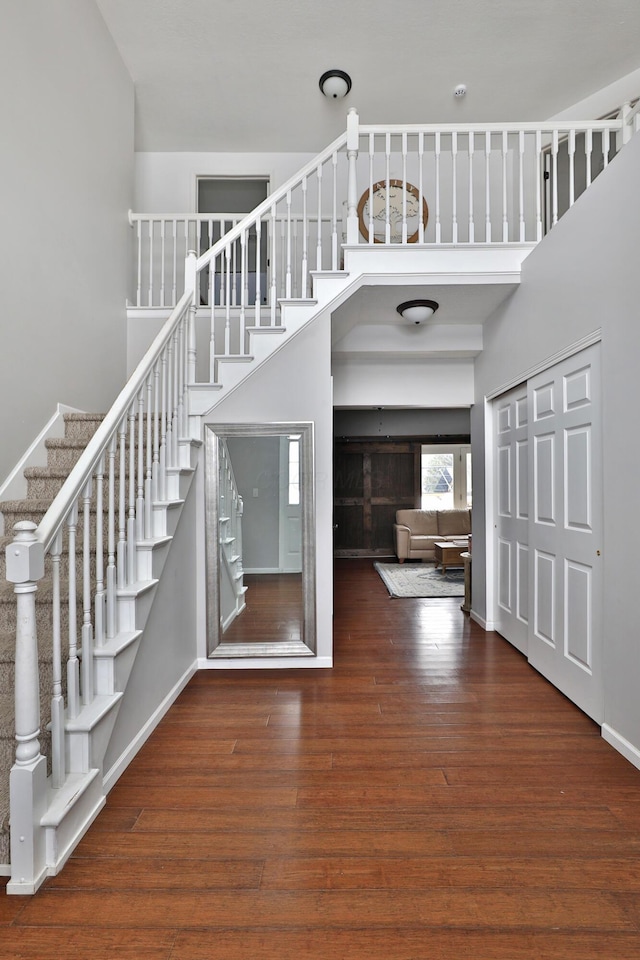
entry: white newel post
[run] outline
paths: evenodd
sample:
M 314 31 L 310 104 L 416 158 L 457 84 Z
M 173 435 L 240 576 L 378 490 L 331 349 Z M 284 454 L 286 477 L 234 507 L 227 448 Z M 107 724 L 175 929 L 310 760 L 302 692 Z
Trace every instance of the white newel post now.
M 6 889 L 9 894 L 29 894 L 35 892 L 46 876 L 46 860 L 44 831 L 40 824 L 45 809 L 46 791 L 46 759 L 40 752 L 40 709 L 38 655 L 35 604 L 36 583 L 44 576 L 44 552 L 42 543 L 35 536 L 36 524 L 23 520 L 14 527 L 15 539 L 6 549 L 6 577 L 14 586 L 17 604 L 16 648 L 15 659 L 15 700 L 16 758 L 10 776 L 11 846 L 12 877 Z
M 357 176 L 357 161 L 359 146 L 359 117 L 355 108 L 351 108 L 347 115 L 347 147 L 348 169 L 347 202 L 347 244 L 358 244 L 358 218 L 357 211 L 358 199 Z

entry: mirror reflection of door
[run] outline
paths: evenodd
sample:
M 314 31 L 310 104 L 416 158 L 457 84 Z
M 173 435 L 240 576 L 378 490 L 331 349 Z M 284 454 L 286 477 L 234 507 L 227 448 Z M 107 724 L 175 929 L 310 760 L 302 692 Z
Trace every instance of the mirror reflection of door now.
M 229 437 L 226 442 L 238 491 L 243 503 L 242 520 L 241 555 L 238 570 L 242 572 L 244 606 L 224 631 L 224 643 L 280 643 L 303 640 L 302 551 L 300 489 L 300 436 L 256 436 L 251 437 Z

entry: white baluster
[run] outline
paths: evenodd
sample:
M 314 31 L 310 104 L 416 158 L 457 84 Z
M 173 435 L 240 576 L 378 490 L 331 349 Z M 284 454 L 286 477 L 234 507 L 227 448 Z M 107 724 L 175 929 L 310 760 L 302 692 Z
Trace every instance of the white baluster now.
M 237 297 L 237 278 L 238 274 L 237 263 L 237 257 L 238 243 L 236 240 L 231 246 L 232 264 L 231 268 L 232 276 L 232 282 L 231 286 L 232 294 L 232 306 L 238 306 Z M 226 227 L 223 223 L 223 228 L 226 233 Z
M 80 666 L 77 645 L 77 550 L 76 537 L 78 518 L 78 508 L 76 502 L 72 508 L 67 519 L 68 547 L 68 622 L 69 650 L 67 666 L 67 693 L 68 715 L 70 719 L 76 718 L 80 708 Z
M 227 245 L 224 252 L 225 254 L 225 324 L 224 347 L 224 355 L 229 356 L 231 352 L 231 338 L 230 340 L 231 331 L 231 246 Z
M 468 204 L 469 208 L 468 219 L 468 243 L 475 243 L 474 204 L 473 181 L 474 159 L 474 132 L 470 131 L 468 135 Z
M 504 243 L 508 243 L 509 237 L 508 206 L 507 162 L 508 156 L 508 135 L 507 131 L 503 131 L 502 138 L 502 204 L 503 214 L 502 218 L 503 222 L 502 239 Z
M 276 326 L 277 288 L 277 234 L 276 205 L 272 203 L 271 210 L 271 277 L 270 300 L 271 326 Z
M 95 616 L 95 636 L 96 646 L 104 644 L 106 625 L 106 596 L 104 580 L 104 556 L 103 533 L 104 514 L 103 507 L 104 479 L 104 461 L 102 457 L 97 467 L 96 474 L 96 540 L 95 547 L 96 569 Z
M 309 294 L 308 287 L 308 238 L 309 228 L 307 210 L 307 177 L 305 176 L 302 182 L 302 204 L 303 208 L 302 219 L 302 255 L 300 277 L 300 294 L 302 298 L 306 298 Z
M 148 305 L 149 307 L 153 306 L 153 279 L 154 271 L 153 267 L 154 245 L 154 223 L 153 219 L 149 219 L 149 276 L 148 299 Z
M 525 227 L 524 204 L 524 163 L 525 141 L 524 131 L 520 131 L 519 134 L 519 238 L 520 242 L 525 242 Z
M 386 190 L 385 213 L 385 243 L 388 245 L 391 241 L 390 203 L 390 176 L 391 154 L 391 134 L 387 133 L 385 139 L 385 170 Z
M 556 224 L 558 219 L 558 184 L 557 180 L 558 166 L 558 131 L 554 129 L 552 136 L 552 226 Z
M 586 166 L 586 187 L 590 186 L 592 179 L 591 159 L 593 147 L 593 133 L 591 129 L 587 129 L 585 140 Z
M 286 256 L 285 279 L 285 298 L 290 299 L 292 295 L 292 279 L 291 254 L 292 250 L 291 223 L 291 191 L 289 190 L 286 195 Z
M 61 600 L 60 581 L 60 565 L 62 549 L 62 536 L 60 531 L 55 538 L 50 551 L 52 567 L 52 685 L 51 720 L 52 787 L 57 788 L 61 787 L 65 779 L 64 701 L 62 690 Z
M 571 129 L 569 132 L 568 143 L 569 167 L 569 207 L 573 206 L 575 199 L 575 130 Z
M 536 194 L 536 239 L 538 243 L 542 238 L 542 192 L 544 183 L 543 174 L 543 166 L 541 136 L 541 131 L 537 129 L 535 139 L 535 172 Z
M 142 271 L 142 222 L 138 219 L 136 228 L 137 240 L 137 279 L 136 304 L 138 307 L 142 306 L 141 295 Z
M 407 191 L 406 187 L 407 183 L 407 134 L 403 131 L 401 140 L 402 158 L 402 182 L 403 186 L 402 197 L 402 244 L 407 243 L 408 238 L 407 219 Z M 420 218 L 420 210 L 419 215 Z
M 457 132 L 453 131 L 451 137 L 452 171 L 452 242 L 457 244 L 458 240 L 457 205 Z
M 196 383 L 196 331 L 195 327 L 196 321 L 196 311 L 198 280 L 196 273 L 196 252 L 189 249 L 185 264 L 185 290 L 191 290 L 193 297 L 189 308 L 187 362 L 187 383 Z M 214 298 L 212 293 L 210 297 L 212 316 L 212 329 L 213 325 Z M 210 265 L 210 282 L 214 275 L 213 260 Z
M 135 583 L 136 579 L 136 518 L 135 514 L 136 498 L 136 488 L 135 453 L 136 449 L 135 434 L 135 404 L 132 404 L 129 410 L 129 453 L 128 476 L 128 505 L 127 528 L 127 584 Z
M 172 291 L 171 306 L 174 307 L 177 302 L 177 247 L 178 243 L 177 236 L 177 223 L 176 219 L 172 219 L 172 226 L 173 250 L 172 277 Z M 185 234 L 186 232 L 186 223 L 185 225 Z
M 317 201 L 318 205 L 317 224 L 316 266 L 317 271 L 322 271 L 322 184 L 323 168 L 320 164 L 317 169 Z
M 260 327 L 261 321 L 261 300 L 262 296 L 261 281 L 261 232 L 262 222 L 259 218 L 255 223 L 256 235 L 255 274 L 255 325 Z
M 117 580 L 119 588 L 124 588 L 127 583 L 126 540 L 126 429 L 127 421 L 123 416 L 118 429 L 119 433 L 119 506 L 118 529 L 117 560 Z
M 337 204 L 337 171 L 338 155 L 335 151 L 332 156 L 333 180 L 332 215 L 332 265 L 331 270 L 338 270 L 338 225 Z
M 419 194 L 418 209 L 418 243 L 422 244 L 425 240 L 424 231 L 424 219 L 423 215 L 424 203 L 424 193 L 423 189 L 424 183 L 424 134 L 421 130 L 418 135 L 418 161 L 419 181 L 418 190 Z
M 138 397 L 138 428 L 137 451 L 137 474 L 136 497 L 136 540 L 140 541 L 144 539 L 144 513 L 145 509 L 144 500 L 144 391 L 141 387 Z
M 291 239 L 292 251 L 292 297 L 297 300 L 299 296 L 298 289 L 298 281 L 299 273 L 298 268 L 299 256 L 298 247 L 299 239 L 298 235 L 299 231 L 299 218 L 294 217 L 292 221 L 292 235 Z
M 172 424 L 172 466 L 175 468 L 179 466 L 179 458 L 178 447 L 180 420 L 180 352 L 179 333 L 177 328 L 173 335 L 173 342 L 174 346 L 173 355 L 173 401 Z
M 241 237 L 241 326 L 244 328 L 246 322 L 245 317 L 246 311 L 249 304 L 249 231 L 243 230 Z
M 165 305 L 165 274 L 166 270 L 165 263 L 165 246 L 166 242 L 165 233 L 165 220 L 161 218 L 160 222 L 161 238 L 160 236 L 161 245 L 161 277 L 160 300 L 160 305 L 164 307 Z
M 375 135 L 371 132 L 369 135 L 369 176 L 368 211 L 369 215 L 368 222 L 368 244 L 374 244 L 374 203 L 373 196 L 374 174 L 375 140 Z
M 610 131 L 608 128 L 603 131 L 603 167 L 605 170 L 609 163 L 610 141 Z
M 286 229 L 284 219 L 279 219 L 280 229 L 280 235 L 279 240 L 281 261 L 283 265 L 286 263 Z M 281 270 L 279 288 L 280 292 L 279 294 L 281 298 L 285 298 L 286 286 L 286 267 L 285 270 Z
M 160 501 L 166 500 L 167 439 L 167 347 L 165 346 L 161 358 L 161 393 L 160 416 L 159 478 L 158 491 Z
M 485 133 L 485 242 L 490 243 L 492 238 L 491 215 L 491 184 L 490 180 L 491 164 L 491 133 L 487 130 Z
M 82 573 L 83 589 L 82 657 L 82 702 L 86 705 L 92 703 L 94 694 L 93 653 L 93 628 L 91 616 L 91 536 L 90 509 L 92 494 L 92 482 L 91 477 L 87 482 L 82 493 L 83 509 L 83 569 Z
M 108 523 L 107 548 L 108 552 L 106 576 L 106 635 L 109 640 L 116 636 L 116 535 L 115 510 L 115 474 L 116 452 L 116 436 L 115 432 L 109 443 L 108 454 Z
M 438 130 L 435 134 L 435 227 L 435 240 L 436 244 L 441 244 L 441 212 L 440 189 L 440 168 L 441 146 L 441 135 Z
M 144 539 L 150 539 L 152 535 L 152 514 L 153 492 L 153 453 L 152 430 L 154 420 L 153 411 L 153 377 L 149 375 L 146 382 L 146 467 L 144 489 Z

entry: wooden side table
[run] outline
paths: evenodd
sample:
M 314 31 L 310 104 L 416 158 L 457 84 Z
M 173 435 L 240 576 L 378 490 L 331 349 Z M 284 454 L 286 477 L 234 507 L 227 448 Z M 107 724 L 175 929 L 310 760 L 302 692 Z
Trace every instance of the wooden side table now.
M 471 576 L 472 554 L 468 552 L 464 552 L 459 555 L 464 564 L 464 583 L 465 591 L 463 603 L 461 605 L 461 610 L 469 615 L 471 608 Z

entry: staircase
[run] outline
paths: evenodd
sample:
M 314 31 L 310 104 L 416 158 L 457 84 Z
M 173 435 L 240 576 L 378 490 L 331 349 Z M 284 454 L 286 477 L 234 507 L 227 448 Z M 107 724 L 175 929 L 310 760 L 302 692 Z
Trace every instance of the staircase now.
M 184 292 L 105 419 L 84 415 L 67 417 L 65 439 L 48 442 L 48 467 L 28 471 L 28 500 L 0 505 L 5 521 L 0 588 L 0 862 L 8 862 L 7 781 L 11 764 L 11 893 L 34 893 L 47 874 L 56 874 L 101 808 L 111 785 L 179 691 L 175 683 L 150 718 L 144 716 L 117 757 L 113 739 L 122 705 L 135 697 L 135 664 L 144 653 L 145 626 L 163 592 L 157 590 L 197 465 L 204 418 L 311 324 L 331 324 L 331 314 L 364 284 L 428 285 L 467 282 L 518 283 L 523 260 L 544 234 L 539 176 L 547 147 L 555 178 L 561 132 L 568 128 L 570 145 L 587 125 L 498 125 L 458 130 L 432 127 L 360 127 L 356 113 L 350 110 L 345 133 L 199 258 L 190 251 L 184 265 Z M 224 535 L 237 613 L 244 593 L 237 530 Z M 206 350 L 196 327 L 204 291 L 210 326 Z M 623 120 L 590 125 L 614 137 L 632 135 Z M 261 244 L 269 244 L 268 292 L 260 289 Z M 424 184 L 436 184 L 428 224 Z M 558 206 L 554 195 L 550 219 L 557 220 Z M 402 171 L 402 179 L 392 179 L 394 162 Z M 169 259 L 162 246 L 161 270 Z M 224 513 L 222 524 L 235 522 Z

